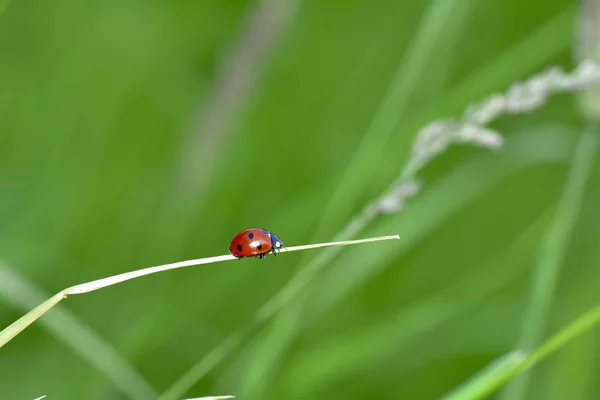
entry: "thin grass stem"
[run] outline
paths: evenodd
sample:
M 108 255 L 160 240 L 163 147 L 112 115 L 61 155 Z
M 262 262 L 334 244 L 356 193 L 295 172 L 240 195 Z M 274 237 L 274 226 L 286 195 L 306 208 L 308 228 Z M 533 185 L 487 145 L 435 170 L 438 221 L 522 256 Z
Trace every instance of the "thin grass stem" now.
M 64 290 L 65 295 L 69 295 L 86 293 L 126 281 L 155 273 L 186 267 L 213 263 L 225 261 L 237 260 L 238 258 L 232 255 L 218 256 L 185 261 L 142 269 L 113 276 L 74 286 Z M 276 252 L 282 253 L 313 249 L 336 246 L 343 246 L 374 242 L 387 240 L 400 239 L 397 234 L 392 236 L 386 236 L 356 240 L 332 242 L 323 243 L 288 247 L 282 248 Z
M 63 299 L 70 295 L 87 293 L 140 277 L 160 272 L 186 267 L 226 261 L 236 260 L 237 258 L 232 255 L 223 255 L 162 265 L 129 272 L 85 283 L 67 288 L 50 298 L 3 330 L 0 334 L 0 348 L 10 341 L 26 328 L 43 315 Z M 295 246 L 279 249 L 281 253 L 335 246 L 343 246 L 376 242 L 378 241 L 393 240 L 399 239 L 398 235 L 335 242 L 322 243 L 307 245 Z

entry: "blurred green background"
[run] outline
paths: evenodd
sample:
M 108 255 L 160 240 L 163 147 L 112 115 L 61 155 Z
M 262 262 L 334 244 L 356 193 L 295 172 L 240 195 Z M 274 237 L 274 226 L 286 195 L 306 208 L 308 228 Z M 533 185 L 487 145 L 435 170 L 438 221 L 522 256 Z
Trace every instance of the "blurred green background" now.
M 400 174 L 419 128 L 437 119 L 460 116 L 468 105 L 554 64 L 571 71 L 580 10 L 569 0 L 307 1 L 74 1 L 13 0 L 0 17 L 0 315 L 3 328 L 53 294 L 69 286 L 137 268 L 227 253 L 230 238 L 245 227 L 260 226 L 275 232 L 288 246 L 331 240 Z M 530 294 L 531 278 L 565 182 L 576 143 L 586 124 L 575 95 L 558 95 L 536 112 L 502 118 L 491 127 L 505 134 L 505 147 L 496 152 L 465 146 L 452 147 L 420 173 L 424 189 L 399 213 L 379 216 L 356 236 L 400 234 L 402 241 L 347 247 L 321 268 L 309 285 L 273 318 L 255 324 L 257 310 L 321 252 L 315 251 L 196 267 L 149 276 L 89 294 L 71 297 L 0 350 L 0 399 L 107 399 L 148 398 L 165 391 L 210 352 L 223 350 L 223 340 L 240 331 L 240 342 L 184 394 L 188 397 L 232 393 L 240 399 L 432 399 L 442 396 L 499 356 L 517 347 Z M 599 302 L 600 164 L 595 162 L 571 237 L 566 237 L 568 248 L 542 334 L 544 338 Z M 565 347 L 535 368 L 524 399 L 597 399 L 600 395 L 600 345 L 597 328 Z M 399 88 L 399 95 L 385 103 L 391 85 Z M 371 122 L 383 112 L 385 124 Z

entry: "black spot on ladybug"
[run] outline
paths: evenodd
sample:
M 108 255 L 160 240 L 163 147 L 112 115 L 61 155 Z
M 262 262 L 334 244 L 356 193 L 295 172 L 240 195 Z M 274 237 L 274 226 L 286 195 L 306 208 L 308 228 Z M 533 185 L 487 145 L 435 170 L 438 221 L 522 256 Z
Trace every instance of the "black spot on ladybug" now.
M 241 245 L 239 244 L 238 243 L 236 247 L 239 252 L 243 252 L 241 251 L 243 250 Z
M 249 240 L 250 239 L 253 239 L 254 235 L 251 231 L 248 235 Z
M 257 247 L 257 248 L 259 251 L 262 250 L 262 245 L 259 244 Z

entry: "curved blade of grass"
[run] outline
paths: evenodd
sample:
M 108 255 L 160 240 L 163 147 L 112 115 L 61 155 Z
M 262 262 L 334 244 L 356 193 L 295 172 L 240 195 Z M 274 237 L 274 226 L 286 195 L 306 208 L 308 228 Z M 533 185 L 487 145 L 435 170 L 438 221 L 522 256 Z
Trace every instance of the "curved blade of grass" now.
M 173 269 L 225 261 L 237 260 L 237 258 L 231 255 L 224 255 L 200 259 L 190 260 L 147 268 L 120 274 L 106 278 L 100 279 L 71 287 L 64 290 L 47 300 L 6 328 L 0 334 L 0 348 L 7 343 L 58 303 L 69 295 L 81 294 L 90 292 L 144 276 Z M 394 240 L 399 239 L 399 235 L 391 235 L 364 239 L 322 243 L 309 245 L 293 246 L 280 249 L 282 253 L 328 247 L 334 247 L 345 246 L 389 240 Z
M 541 247 L 538 263 L 532 279 L 530 299 L 524 316 L 521 336 L 518 343 L 518 347 L 526 350 L 534 348 L 542 337 L 560 274 L 560 270 L 565 258 L 572 233 L 583 199 L 587 183 L 591 174 L 600 142 L 600 136 L 598 130 L 590 128 L 582 135 L 575 152 L 571 169 L 569 173 L 553 220 Z M 526 398 L 527 388 L 532 373 L 525 373 L 515 380 L 508 386 L 504 395 L 504 399 L 517 400 Z
M 486 373 L 483 379 L 470 380 L 451 393 L 455 393 L 453 400 L 472 400 L 485 398 L 490 395 L 513 378 L 536 365 L 547 357 L 560 349 L 572 340 L 583 334 L 588 332 L 597 325 L 600 324 L 600 304 L 587 312 L 548 339 L 534 351 L 530 353 L 512 369 L 507 368 L 500 370 L 495 374 Z M 477 392 L 470 387 L 477 385 Z M 455 394 L 465 394 L 459 397 Z
M 130 398 L 143 400 L 157 397 L 156 391 L 133 366 L 128 363 L 114 348 L 104 341 L 75 316 L 63 307 L 56 307 L 53 312 L 39 321 L 49 332 L 62 341 L 91 365 L 107 376 L 114 385 Z M 6 265 L 0 264 L 0 295 L 10 304 L 17 308 L 26 310 L 36 304 L 40 303 L 45 296 L 39 289 L 19 275 Z M 65 297 L 62 292 L 43 303 L 20 320 L 27 318 L 27 325 L 23 322 L 21 326 L 14 323 L 15 329 L 5 336 L 0 335 L 0 345 L 3 345 L 10 334 L 17 333 L 32 322 L 43 314 Z
M 239 260 L 233 255 L 218 256 L 184 261 L 152 267 L 120 274 L 67 288 L 63 291 L 65 295 L 69 295 L 86 293 L 144 276 L 160 272 L 192 266 L 208 264 L 225 261 Z M 306 250 L 329 247 L 339 247 L 360 244 L 399 239 L 399 235 L 390 235 L 371 238 L 331 242 L 306 245 L 292 246 L 279 249 L 277 253 L 283 253 Z

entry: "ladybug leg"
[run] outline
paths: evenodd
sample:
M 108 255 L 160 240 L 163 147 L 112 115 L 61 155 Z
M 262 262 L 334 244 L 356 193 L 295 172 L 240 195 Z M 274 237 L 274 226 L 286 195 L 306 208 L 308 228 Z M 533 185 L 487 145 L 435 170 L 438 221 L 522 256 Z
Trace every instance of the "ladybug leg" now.
M 266 255 L 266 253 L 264 253 L 258 256 L 260 259 L 265 259 Z
M 271 252 L 272 252 L 274 256 L 277 256 L 277 252 L 275 248 L 273 246 L 270 251 Z

